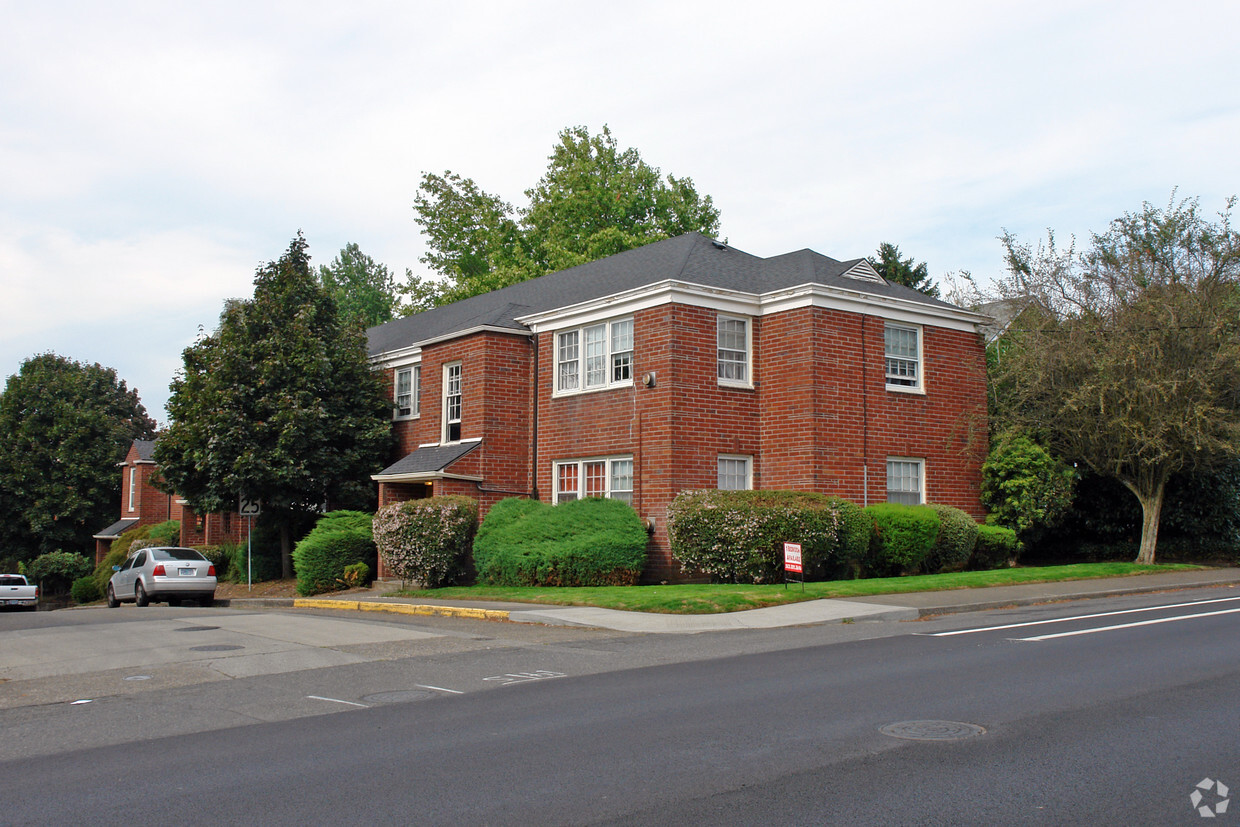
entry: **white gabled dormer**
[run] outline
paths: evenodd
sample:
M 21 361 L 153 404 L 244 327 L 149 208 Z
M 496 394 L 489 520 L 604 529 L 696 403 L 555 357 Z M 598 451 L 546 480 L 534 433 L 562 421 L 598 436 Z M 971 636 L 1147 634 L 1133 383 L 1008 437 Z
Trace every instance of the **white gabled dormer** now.
M 873 283 L 886 284 L 885 280 L 873 267 L 867 260 L 863 259 L 848 270 L 841 274 L 844 277 Z

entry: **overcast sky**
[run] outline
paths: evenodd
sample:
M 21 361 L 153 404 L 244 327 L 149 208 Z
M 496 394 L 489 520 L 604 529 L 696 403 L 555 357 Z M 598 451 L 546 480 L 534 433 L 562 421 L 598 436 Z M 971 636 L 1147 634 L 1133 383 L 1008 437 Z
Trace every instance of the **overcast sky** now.
M 839 260 L 871 255 L 880 242 L 894 242 L 938 277 L 963 269 L 985 278 L 1003 269 L 998 236 L 1005 227 L 1032 242 L 1045 233 L 1086 235 L 1146 201 L 1165 206 L 1175 187 L 1213 214 L 1239 189 L 1240 83 L 1235 59 L 1240 2 L 1194 2 L 744 2 L 317 2 L 0 2 L 0 377 L 16 373 L 25 358 L 47 351 L 115 368 L 162 423 L 168 384 L 200 326 L 213 330 L 225 298 L 251 296 L 254 268 L 281 255 L 299 228 L 305 232 L 315 264 L 328 263 L 348 241 L 400 273 L 426 273 L 411 204 L 422 172 L 452 169 L 519 206 L 542 173 L 561 128 L 610 126 L 621 147 L 633 146 L 661 172 L 690 177 L 721 211 L 721 233 L 735 247 L 765 257 L 808 247 Z

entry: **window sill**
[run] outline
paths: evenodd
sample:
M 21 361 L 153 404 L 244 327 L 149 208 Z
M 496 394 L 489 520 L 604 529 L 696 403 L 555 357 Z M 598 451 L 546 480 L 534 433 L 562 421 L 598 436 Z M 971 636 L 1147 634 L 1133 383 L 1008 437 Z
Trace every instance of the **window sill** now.
M 914 387 L 910 386 L 890 385 L 886 385 L 885 389 L 891 392 L 905 394 L 918 395 L 925 396 L 925 389 L 921 386 Z
M 604 392 L 613 390 L 630 389 L 634 387 L 635 383 L 631 381 L 614 383 L 605 386 L 575 390 L 561 390 L 553 391 L 552 398 L 568 398 Z

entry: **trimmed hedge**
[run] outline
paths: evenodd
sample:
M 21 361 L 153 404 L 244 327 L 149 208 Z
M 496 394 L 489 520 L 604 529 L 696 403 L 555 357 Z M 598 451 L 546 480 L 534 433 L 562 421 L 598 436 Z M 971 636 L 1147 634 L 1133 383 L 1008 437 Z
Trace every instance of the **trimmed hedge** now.
M 363 512 L 351 511 L 335 511 L 323 515 L 308 535 L 298 542 L 292 553 L 297 582 L 297 592 L 304 596 L 351 587 L 346 577 L 346 569 L 353 565 L 376 560 L 376 549 L 372 532 L 372 516 Z
M 925 505 L 907 505 L 892 503 L 880 503 L 868 506 L 865 510 L 874 520 L 875 528 L 868 561 L 870 573 L 878 576 L 910 574 L 918 571 L 933 549 L 939 530 L 939 516 L 933 508 Z
M 510 498 L 497 503 L 488 513 L 474 541 L 474 562 L 480 582 L 496 585 L 529 586 L 580 586 L 635 585 L 639 580 L 645 563 L 648 536 L 641 519 L 629 505 L 618 500 L 592 497 L 552 506 L 538 501 Z
M 429 589 L 467 578 L 470 545 L 477 528 L 477 502 L 471 498 L 459 496 L 438 496 L 392 504 L 381 509 L 373 518 L 373 535 L 379 554 L 390 570 L 403 580 L 415 580 Z
M 98 587 L 93 575 L 86 575 L 75 580 L 71 586 L 70 593 L 75 603 L 80 604 L 86 604 L 94 602 L 102 598 L 102 592 Z
M 979 525 L 977 541 L 974 551 L 969 560 L 968 568 L 978 570 L 1001 568 L 1012 564 L 1016 559 L 1020 551 L 1020 545 L 1015 530 L 1003 526 Z
M 940 504 L 929 504 L 939 517 L 939 529 L 933 546 L 924 564 L 925 573 L 951 572 L 963 570 L 968 563 L 977 542 L 978 526 L 971 516 L 962 510 L 954 507 Z
M 672 553 L 686 572 L 701 572 L 716 581 L 761 583 L 783 581 L 783 542 L 800 542 L 806 579 L 822 579 L 834 570 L 864 556 L 869 541 L 871 520 L 854 503 L 812 492 L 774 491 L 731 491 L 703 490 L 681 492 L 668 508 L 668 532 Z

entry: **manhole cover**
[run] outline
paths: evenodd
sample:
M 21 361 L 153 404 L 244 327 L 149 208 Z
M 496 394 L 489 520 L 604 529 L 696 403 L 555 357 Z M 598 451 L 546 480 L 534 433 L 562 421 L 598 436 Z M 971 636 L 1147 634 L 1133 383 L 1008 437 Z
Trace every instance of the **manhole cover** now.
M 434 693 L 422 690 L 406 690 L 404 691 L 397 691 L 377 693 L 364 696 L 361 700 L 371 703 L 397 703 L 424 700 L 434 697 Z
M 215 626 L 188 626 L 186 627 L 180 627 L 172 630 L 176 632 L 199 632 L 206 631 L 217 630 L 221 627 Z
M 216 644 L 214 645 L 203 645 L 190 647 L 190 651 L 229 651 L 240 650 L 245 647 L 240 645 Z
M 927 721 L 909 721 L 890 724 L 879 728 L 880 733 L 891 737 L 914 740 L 960 740 L 984 734 L 986 730 L 981 726 L 961 722 L 931 720 Z

